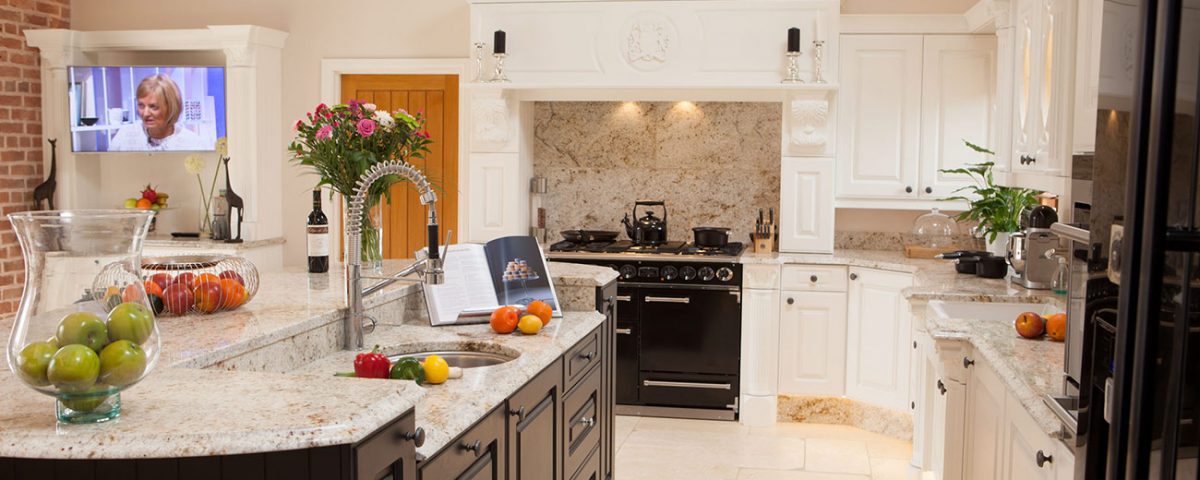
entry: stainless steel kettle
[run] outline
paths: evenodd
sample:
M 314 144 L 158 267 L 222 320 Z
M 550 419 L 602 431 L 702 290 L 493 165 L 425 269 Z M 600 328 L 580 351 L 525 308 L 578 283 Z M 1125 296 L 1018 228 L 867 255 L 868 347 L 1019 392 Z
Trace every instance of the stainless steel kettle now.
M 638 201 L 634 204 L 632 215 L 634 220 L 630 220 L 629 213 L 624 217 L 622 222 L 630 239 L 637 245 L 659 245 L 667 242 L 667 212 L 664 201 Z M 662 218 L 657 217 L 652 210 L 647 210 L 644 216 L 638 217 L 638 206 L 652 207 L 657 206 L 662 207 Z

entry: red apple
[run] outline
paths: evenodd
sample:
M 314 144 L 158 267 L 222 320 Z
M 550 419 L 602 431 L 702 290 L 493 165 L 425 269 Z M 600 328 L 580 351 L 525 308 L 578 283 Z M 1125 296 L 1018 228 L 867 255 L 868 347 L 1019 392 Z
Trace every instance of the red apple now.
M 196 309 L 201 312 L 206 313 L 212 313 L 218 310 L 222 304 L 222 290 L 220 284 L 216 282 L 204 282 L 197 285 L 194 292 L 194 298 Z
M 195 289 L 197 276 L 191 272 L 184 272 L 176 277 L 174 283 L 183 285 L 189 290 Z
M 1040 338 L 1045 333 L 1045 321 L 1039 314 L 1032 312 L 1026 312 L 1019 314 L 1014 323 L 1014 327 L 1022 337 L 1030 339 Z
M 157 284 L 160 289 L 165 291 L 173 282 L 171 275 L 167 273 L 156 273 L 150 277 L 149 281 Z
M 195 302 L 195 297 L 191 290 L 184 284 L 178 282 L 169 286 L 164 292 L 164 301 L 166 304 L 166 309 L 170 312 L 177 315 L 181 315 L 187 312 L 192 307 Z
M 243 277 L 238 273 L 234 271 L 230 270 L 226 270 L 219 273 L 219 278 L 224 279 L 231 279 L 235 280 L 243 286 L 245 286 L 245 281 Z

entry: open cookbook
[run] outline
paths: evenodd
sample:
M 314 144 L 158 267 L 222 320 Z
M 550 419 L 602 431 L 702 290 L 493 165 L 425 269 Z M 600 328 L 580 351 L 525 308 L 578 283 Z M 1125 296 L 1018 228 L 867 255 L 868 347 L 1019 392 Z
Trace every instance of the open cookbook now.
M 540 246 L 534 238 L 529 236 L 511 236 L 496 239 L 484 244 L 456 244 L 448 247 L 444 262 L 445 282 L 440 285 L 426 285 L 424 290 L 433 326 L 489 322 L 491 311 L 503 305 L 525 306 L 537 299 L 547 303 L 553 308 L 553 316 L 561 318 L 561 312 Z

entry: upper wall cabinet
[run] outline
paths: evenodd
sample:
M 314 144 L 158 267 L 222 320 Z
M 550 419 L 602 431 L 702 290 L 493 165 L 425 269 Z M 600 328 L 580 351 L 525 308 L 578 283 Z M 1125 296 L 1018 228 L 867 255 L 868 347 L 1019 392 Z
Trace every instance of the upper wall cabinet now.
M 506 71 L 514 84 L 562 85 L 601 87 L 644 85 L 730 86 L 741 85 L 778 85 L 786 68 L 785 53 L 788 27 L 801 28 L 801 78 L 813 78 L 813 39 L 825 40 L 823 74 L 828 83 L 836 83 L 838 70 L 836 54 L 838 38 L 839 4 L 838 0 L 752 1 L 696 1 L 496 3 L 474 3 L 471 8 L 471 41 L 485 43 L 486 63 L 491 66 L 493 31 L 504 30 L 507 35 Z
M 966 183 L 967 179 L 939 171 L 985 160 L 962 144 L 963 139 L 986 145 L 991 141 L 995 114 L 995 38 L 987 36 L 965 35 L 843 35 L 841 45 L 842 77 L 838 140 L 837 198 L 839 206 L 912 207 L 912 202 L 863 203 L 870 200 L 934 200 L 945 197 Z
M 1017 0 L 1015 8 L 1013 65 L 1016 69 L 1013 97 L 1016 107 L 1013 112 L 1011 166 L 1012 172 L 1035 172 L 1060 176 L 1066 173 L 1073 147 L 1073 131 L 1072 126 L 1075 59 L 1072 55 L 1074 28 L 1074 2 L 1066 0 Z

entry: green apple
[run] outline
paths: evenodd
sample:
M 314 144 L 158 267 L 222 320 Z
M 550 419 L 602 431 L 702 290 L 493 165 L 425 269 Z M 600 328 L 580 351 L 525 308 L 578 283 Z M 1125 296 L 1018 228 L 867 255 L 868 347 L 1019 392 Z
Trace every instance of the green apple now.
M 33 342 L 22 349 L 17 356 L 17 374 L 27 383 L 34 386 L 49 386 L 50 382 L 47 377 L 47 372 L 50 362 L 58 347 L 48 342 Z
M 126 302 L 118 305 L 108 314 L 107 333 L 111 340 L 127 340 L 140 345 L 151 335 L 154 325 L 154 315 L 144 304 L 133 302 Z
M 66 407 L 77 412 L 90 412 L 94 410 L 112 396 L 110 387 L 96 386 L 85 392 L 73 394 L 64 395 L 58 399 Z
M 68 392 L 84 392 L 94 385 L 99 375 L 100 369 L 100 359 L 96 352 L 87 346 L 78 344 L 71 344 L 63 347 L 53 356 L 49 364 L 47 375 L 48 380 L 61 391 Z
M 59 323 L 56 336 L 60 345 L 65 346 L 75 344 L 87 346 L 95 352 L 99 352 L 109 341 L 107 329 L 103 320 L 94 314 L 87 312 L 76 312 L 68 315 Z
M 140 379 L 147 365 L 147 358 L 145 352 L 139 345 L 128 340 L 116 340 L 105 347 L 99 355 L 100 365 L 99 382 L 118 387 L 128 385 Z
M 137 199 L 133 198 L 129 198 L 124 201 L 124 208 L 129 209 L 133 209 L 137 207 Z

